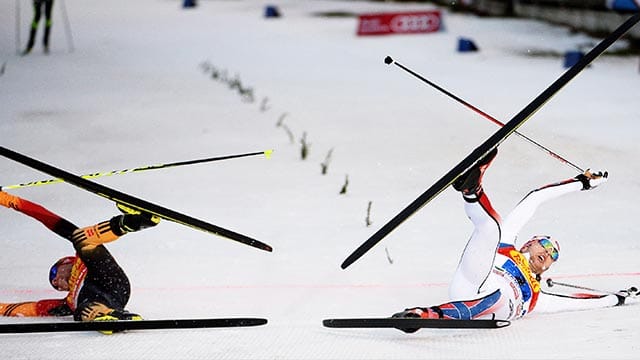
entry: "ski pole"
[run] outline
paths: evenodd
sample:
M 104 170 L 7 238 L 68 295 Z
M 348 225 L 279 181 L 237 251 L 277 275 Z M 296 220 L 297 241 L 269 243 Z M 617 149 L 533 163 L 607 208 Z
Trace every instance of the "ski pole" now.
M 64 0 L 60 0 L 60 4 L 62 15 L 64 21 L 65 35 L 66 33 L 67 42 L 69 53 L 72 53 L 74 50 L 73 40 L 70 23 L 69 18 L 67 13 L 67 9 Z
M 130 169 L 116 170 L 88 174 L 80 176 L 85 179 L 91 179 L 115 175 L 121 175 L 129 173 L 151 170 L 195 164 L 199 163 L 219 161 L 236 158 L 260 155 L 264 154 L 268 160 L 271 156 L 273 150 L 265 150 L 267 151 L 255 152 L 215 157 L 177 162 L 172 163 L 144 166 Z M 10 189 L 14 189 L 51 184 L 64 182 L 64 180 L 57 178 L 53 179 L 50 179 L 5 186 L 0 186 L 0 190 Z
M 16 45 L 16 54 L 20 56 L 21 50 L 21 35 L 20 28 L 21 26 L 20 21 L 21 23 L 20 14 L 20 0 L 16 0 L 15 3 L 15 18 L 16 26 L 15 33 L 16 35 L 15 39 Z
M 462 99 L 413 71 L 399 63 L 395 61 L 389 56 L 387 56 L 384 61 L 388 65 L 392 63 L 417 78 L 455 100 L 484 117 L 485 118 L 500 126 L 504 126 L 505 124 L 483 111 Z M 551 156 L 565 164 L 575 169 L 581 173 L 586 172 L 584 170 L 541 144 L 517 131 L 513 132 L 536 146 L 540 149 L 547 152 Z
M 554 287 L 552 286 L 557 285 L 571 288 L 584 290 L 602 293 L 605 294 L 626 296 L 621 292 L 623 291 L 613 292 L 591 288 L 582 286 L 559 282 L 554 281 L 550 277 L 545 281 L 549 287 Z M 631 293 L 638 293 L 638 289 L 633 286 L 624 291 Z

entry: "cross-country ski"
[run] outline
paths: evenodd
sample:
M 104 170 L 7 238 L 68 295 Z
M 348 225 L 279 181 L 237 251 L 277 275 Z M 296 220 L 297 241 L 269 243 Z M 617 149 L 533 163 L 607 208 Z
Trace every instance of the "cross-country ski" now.
M 0 328 L 19 326 L 99 326 L 104 329 L 0 333 L 3 356 L 8 359 L 363 359 L 635 359 L 640 332 L 640 278 L 636 196 L 639 192 L 640 27 L 634 0 L 477 1 L 325 0 L 237 1 L 11 0 L 0 3 L 0 121 L 0 157 Z M 109 330 L 104 326 L 144 326 L 150 321 L 255 317 L 269 322 L 255 326 Z M 340 267 L 350 254 L 381 229 L 389 230 L 348 265 Z M 628 29 L 593 60 L 593 53 L 624 23 Z M 471 155 L 455 172 L 424 198 L 420 195 Z M 420 197 L 400 221 L 387 224 Z
M 69 332 L 88 331 L 117 332 L 134 330 L 183 329 L 246 327 L 259 326 L 267 323 L 267 319 L 257 318 L 211 318 L 209 319 L 176 319 L 154 320 L 120 321 L 75 322 L 70 321 L 60 322 L 43 322 L 35 323 L 31 322 L 7 324 L 0 324 L 0 333 L 8 334 L 23 333 Z
M 438 319 L 382 318 L 345 318 L 343 319 L 327 319 L 323 320 L 323 326 L 331 328 L 384 328 L 407 329 L 429 328 L 438 329 L 488 329 L 505 327 L 510 325 L 510 321 L 496 320 L 456 320 Z

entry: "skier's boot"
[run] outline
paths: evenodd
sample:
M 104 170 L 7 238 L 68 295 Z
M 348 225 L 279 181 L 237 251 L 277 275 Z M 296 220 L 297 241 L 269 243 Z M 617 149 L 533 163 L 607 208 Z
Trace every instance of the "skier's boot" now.
M 113 309 L 99 302 L 92 302 L 82 307 L 81 311 L 74 316 L 75 320 L 88 321 L 124 321 L 122 320 L 133 321 L 142 320 L 141 316 L 137 314 L 131 313 L 126 310 Z M 99 330 L 102 334 L 110 335 L 118 331 L 108 330 Z
M 31 51 L 35 43 L 35 40 L 37 28 L 37 22 L 36 24 L 32 24 L 32 26 L 30 30 L 30 34 L 29 38 L 28 43 L 25 49 L 20 55 L 24 56 L 28 55 Z
M 119 227 L 124 233 L 137 231 L 157 225 L 160 222 L 161 218 L 155 215 L 136 209 L 117 202 L 116 206 L 124 215 L 117 217 L 111 220 L 117 219 Z
M 457 179 L 453 184 L 454 189 L 461 192 L 465 198 L 469 197 L 473 197 L 477 198 L 480 193 L 482 193 L 482 178 L 485 172 L 497 154 L 497 148 L 495 148 L 478 161 L 475 165 Z
M 442 311 L 436 306 L 428 308 L 418 307 L 405 309 L 404 311 L 393 314 L 391 318 L 413 318 L 434 319 L 438 319 L 442 318 Z M 406 333 L 413 333 L 420 329 L 417 328 L 397 328 Z

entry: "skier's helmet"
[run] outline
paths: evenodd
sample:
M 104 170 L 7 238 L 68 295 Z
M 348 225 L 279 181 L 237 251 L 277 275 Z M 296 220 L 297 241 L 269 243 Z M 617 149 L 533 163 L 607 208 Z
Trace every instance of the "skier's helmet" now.
M 49 279 L 50 283 L 54 289 L 59 290 L 53 283 L 53 280 L 56 278 L 58 271 L 59 266 L 69 264 L 73 264 L 76 260 L 76 256 L 67 256 L 60 259 L 51 266 L 49 273 Z
M 520 249 L 520 251 L 524 250 L 527 247 L 533 243 L 536 242 L 542 246 L 547 252 L 550 256 L 554 262 L 558 260 L 559 256 L 560 247 L 558 241 L 546 235 L 538 235 L 533 237 L 523 245 Z

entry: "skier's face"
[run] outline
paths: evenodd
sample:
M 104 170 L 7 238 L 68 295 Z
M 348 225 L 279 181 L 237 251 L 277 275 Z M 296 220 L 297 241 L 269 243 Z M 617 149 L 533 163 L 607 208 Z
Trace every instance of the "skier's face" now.
M 524 249 L 523 248 L 523 253 L 529 253 L 529 263 L 531 270 L 534 274 L 540 275 L 545 271 L 552 265 L 554 261 L 549 251 L 536 241 L 535 241 L 530 244 Z
M 56 277 L 52 280 L 52 284 L 53 284 L 55 288 L 61 291 L 69 291 L 70 287 L 69 286 L 69 281 L 73 264 L 71 263 L 69 264 L 65 264 L 59 265 L 57 270 Z

